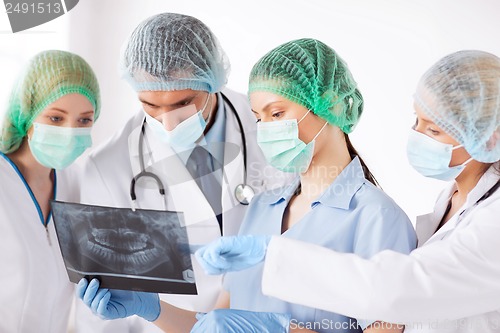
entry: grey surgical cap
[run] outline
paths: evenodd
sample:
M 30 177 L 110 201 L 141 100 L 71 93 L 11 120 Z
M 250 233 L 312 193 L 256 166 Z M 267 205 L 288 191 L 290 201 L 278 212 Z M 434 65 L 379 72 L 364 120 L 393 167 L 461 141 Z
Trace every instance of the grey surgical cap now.
M 486 163 L 492 163 L 500 160 L 500 59 L 496 56 L 487 52 L 472 50 L 466 50 L 453 53 L 442 58 L 425 73 L 420 80 L 415 96 L 415 102 L 430 119 L 458 142 L 462 144 L 471 157 L 478 161 Z
M 139 24 L 133 32 L 123 50 L 120 69 L 122 75 L 136 91 L 167 91 L 188 89 L 206 91 L 212 93 L 220 91 L 226 83 L 230 68 L 228 59 L 212 32 L 204 23 L 194 17 L 173 13 L 163 13 L 151 17 Z

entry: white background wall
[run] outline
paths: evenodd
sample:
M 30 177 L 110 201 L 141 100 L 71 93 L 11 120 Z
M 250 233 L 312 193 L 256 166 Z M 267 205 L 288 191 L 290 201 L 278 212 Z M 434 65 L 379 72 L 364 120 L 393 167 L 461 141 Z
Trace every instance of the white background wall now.
M 417 80 L 427 68 L 444 55 L 462 49 L 480 49 L 500 55 L 498 36 L 500 29 L 500 1 L 496 0 L 261 0 L 243 1 L 99 0 L 80 0 L 79 4 L 68 14 L 54 21 L 21 34 L 10 34 L 6 15 L 0 13 L 0 101 L 5 100 L 14 73 L 24 59 L 45 48 L 61 48 L 76 52 L 86 58 L 96 71 L 102 88 L 103 102 L 102 115 L 94 130 L 94 143 L 100 143 L 122 126 L 125 121 L 139 106 L 134 92 L 118 77 L 117 68 L 120 47 L 134 27 L 145 18 L 160 12 L 175 12 L 195 16 L 207 24 L 219 38 L 231 61 L 232 69 L 228 86 L 241 92 L 246 92 L 247 77 L 253 63 L 270 49 L 288 40 L 304 37 L 317 38 L 334 48 L 347 62 L 365 98 L 365 111 L 358 126 L 350 137 L 386 191 L 395 199 L 414 221 L 415 216 L 429 211 L 443 183 L 421 177 L 407 164 L 405 148 L 407 134 L 413 122 L 412 96 Z

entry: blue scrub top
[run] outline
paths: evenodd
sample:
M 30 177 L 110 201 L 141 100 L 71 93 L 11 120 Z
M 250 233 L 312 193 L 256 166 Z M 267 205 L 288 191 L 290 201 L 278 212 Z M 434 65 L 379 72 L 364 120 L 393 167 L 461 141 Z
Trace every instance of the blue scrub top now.
M 359 158 L 355 157 L 320 197 L 311 204 L 311 210 L 303 218 L 282 234 L 282 236 L 316 244 L 339 252 L 354 253 L 364 258 L 369 258 L 378 252 L 388 249 L 409 254 L 416 246 L 416 235 L 410 220 L 402 210 L 388 195 L 365 179 Z M 285 302 L 262 294 L 261 286 L 263 263 L 239 272 L 229 273 L 225 276 L 224 287 L 230 294 L 231 308 L 262 312 L 291 313 L 292 324 L 319 332 L 360 332 L 374 321 L 354 319 L 330 312 Z M 251 234 L 258 235 L 281 235 L 283 214 L 300 182 L 298 177 L 295 182 L 278 190 L 261 193 L 252 200 L 240 230 L 241 235 Z

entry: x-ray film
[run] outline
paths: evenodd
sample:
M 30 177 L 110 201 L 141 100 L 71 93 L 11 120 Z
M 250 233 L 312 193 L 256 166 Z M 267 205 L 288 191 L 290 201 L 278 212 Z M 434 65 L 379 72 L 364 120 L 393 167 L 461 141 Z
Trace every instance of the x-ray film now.
M 197 294 L 191 259 L 188 238 L 182 213 L 169 211 L 143 210 L 132 210 L 128 208 L 117 208 L 52 201 L 52 212 L 59 243 L 70 281 L 77 283 L 82 277 L 99 279 L 103 288 L 179 294 Z

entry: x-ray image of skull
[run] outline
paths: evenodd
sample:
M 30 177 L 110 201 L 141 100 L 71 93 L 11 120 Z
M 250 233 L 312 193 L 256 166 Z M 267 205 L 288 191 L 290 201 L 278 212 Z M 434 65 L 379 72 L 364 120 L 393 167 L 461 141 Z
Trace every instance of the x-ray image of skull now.
M 187 232 L 180 222 L 181 216 L 174 212 L 143 210 L 134 211 L 127 209 L 82 205 L 75 204 L 71 205 L 66 204 L 63 211 L 59 212 L 68 223 L 58 223 L 59 229 L 63 226 L 66 230 L 58 230 L 59 235 L 68 240 L 60 240 L 62 251 L 71 252 L 75 266 L 79 266 L 79 270 L 88 274 L 104 273 L 165 278 L 180 280 L 185 280 L 186 275 L 185 271 L 192 271 L 190 252 L 185 250 L 188 243 Z

